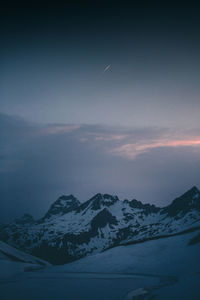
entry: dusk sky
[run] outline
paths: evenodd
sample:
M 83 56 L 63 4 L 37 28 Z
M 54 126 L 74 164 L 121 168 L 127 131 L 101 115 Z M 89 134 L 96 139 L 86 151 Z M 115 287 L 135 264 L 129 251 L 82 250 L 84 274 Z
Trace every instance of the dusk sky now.
M 181 4 L 150 1 L 139 4 L 135 1 L 108 2 L 96 1 L 71 1 L 64 5 L 54 4 L 44 5 L 18 4 L 8 6 L 1 10 L 0 63 L 0 125 L 1 129 L 0 142 L 0 186 L 1 198 L 0 221 L 6 221 L 28 212 L 38 219 L 61 194 L 73 194 L 83 202 L 98 192 L 116 194 L 121 198 L 136 199 L 162 206 L 169 204 L 173 199 L 194 185 L 199 187 L 200 167 L 200 32 L 199 6 L 191 4 Z

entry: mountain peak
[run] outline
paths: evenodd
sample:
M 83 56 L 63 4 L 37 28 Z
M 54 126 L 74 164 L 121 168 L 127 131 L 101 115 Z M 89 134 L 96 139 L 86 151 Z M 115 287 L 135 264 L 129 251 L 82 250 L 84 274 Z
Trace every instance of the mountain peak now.
M 131 199 L 133 200 L 129 201 L 129 205 L 133 208 L 138 208 L 142 209 L 144 205 L 143 206 L 142 202 L 135 199 Z
M 106 206 L 108 207 L 112 205 L 119 200 L 117 196 L 115 196 L 108 194 L 103 194 L 99 193 L 97 194 L 90 199 L 89 202 L 91 203 L 91 207 L 93 210 L 97 210 L 101 208 L 102 206 Z
M 16 218 L 14 222 L 17 224 L 23 225 L 26 224 L 30 224 L 34 223 L 34 219 L 33 218 L 30 214 L 26 213 L 23 215 L 23 216 L 17 219 Z
M 200 200 L 200 193 L 199 189 L 195 186 L 192 187 L 192 188 L 187 191 L 182 195 L 174 200 L 172 203 L 172 205 L 174 201 L 178 202 L 182 202 L 179 204 L 187 203 L 191 203 L 195 201 L 192 201 L 196 199 Z
M 78 208 L 77 212 L 79 212 L 89 208 L 93 210 L 98 210 L 102 208 L 103 207 L 108 207 L 112 205 L 116 202 L 120 200 L 119 199 L 115 194 L 114 196 L 109 194 L 96 193 L 92 198 L 91 198 L 87 201 L 81 204 L 82 205 Z
M 44 217 L 44 218 L 48 218 L 52 216 L 52 215 L 63 214 L 73 210 L 77 208 L 80 204 L 79 200 L 71 194 L 69 195 L 63 195 L 60 197 L 53 203 L 48 211 Z
M 194 186 L 184 194 L 188 193 L 195 194 L 200 194 L 200 193 L 199 189 L 195 186 Z
M 72 201 L 76 201 L 77 200 L 75 196 L 74 198 L 74 195 L 70 194 L 71 195 L 63 195 L 58 198 L 57 201 L 59 200 L 60 202 L 63 201 L 69 202 Z
M 90 200 L 94 199 L 109 200 L 118 200 L 118 197 L 115 195 L 113 195 L 107 194 L 98 193 L 94 195 Z
M 174 200 L 171 204 L 163 209 L 162 213 L 167 213 L 171 216 L 175 216 L 176 215 L 180 212 L 184 214 L 193 209 L 195 209 L 200 210 L 200 192 L 196 186 L 194 186 L 182 195 Z

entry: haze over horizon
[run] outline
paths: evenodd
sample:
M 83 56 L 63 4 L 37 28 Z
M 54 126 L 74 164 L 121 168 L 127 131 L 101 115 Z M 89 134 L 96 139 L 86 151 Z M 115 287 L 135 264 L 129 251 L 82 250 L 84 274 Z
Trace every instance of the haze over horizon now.
M 138 4 L 128 1 L 118 3 L 97 1 L 81 3 L 39 5 L 27 3 L 4 7 L 0 13 L 3 27 L 0 39 L 2 46 L 0 50 L 0 94 L 1 102 L 0 124 L 3 129 L 0 138 L 0 163 L 1 220 L 8 220 L 28 212 L 39 218 L 61 194 L 73 194 L 83 202 L 98 192 L 118 195 L 121 199 L 129 198 L 164 206 L 193 186 L 199 186 L 200 170 L 200 130 L 199 125 L 200 97 L 200 71 L 199 6 L 173 3 L 158 3 Z

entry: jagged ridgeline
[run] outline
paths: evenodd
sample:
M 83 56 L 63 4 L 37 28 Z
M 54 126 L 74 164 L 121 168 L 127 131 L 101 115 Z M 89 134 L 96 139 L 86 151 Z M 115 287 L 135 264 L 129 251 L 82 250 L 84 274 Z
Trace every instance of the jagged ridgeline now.
M 97 194 L 86 202 L 82 203 L 72 195 L 62 196 L 54 202 L 41 220 L 34 221 L 32 217 L 27 214 L 11 223 L 0 227 L 0 240 L 29 253 L 54 264 L 62 264 L 72 261 L 90 254 L 101 252 L 111 247 L 133 243 L 137 243 L 142 241 L 178 234 L 197 229 L 200 225 L 200 192 L 195 186 L 180 197 L 175 199 L 171 204 L 163 208 L 148 204 L 144 204 L 136 200 L 120 200 L 117 196 L 113 196 L 108 194 Z

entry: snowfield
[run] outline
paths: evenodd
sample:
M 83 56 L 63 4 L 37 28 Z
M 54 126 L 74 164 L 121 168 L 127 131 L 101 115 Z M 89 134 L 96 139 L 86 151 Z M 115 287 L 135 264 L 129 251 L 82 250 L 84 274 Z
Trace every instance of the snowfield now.
M 33 270 L 37 270 L 46 267 L 44 266 L 49 266 L 51 265 L 47 262 L 38 258 L 23 252 L 17 249 L 12 247 L 1 241 L 0 242 L 0 279 L 1 281 L 13 278 L 13 277 L 18 276 L 24 272 Z
M 26 272 L 18 276 L 1 279 L 0 284 L 0 290 L 1 294 L 5 300 L 17 299 L 47 299 L 54 300 L 58 299 L 73 300 L 108 300 L 159 299 L 163 300 L 167 299 L 196 300 L 200 299 L 200 262 L 199 258 L 200 248 L 200 244 L 197 238 L 195 243 L 190 244 L 191 240 L 194 242 L 200 231 L 196 231 L 176 236 L 149 241 L 133 245 L 116 247 L 101 253 L 89 256 L 72 263 L 61 266 L 48 266 L 44 269 Z

